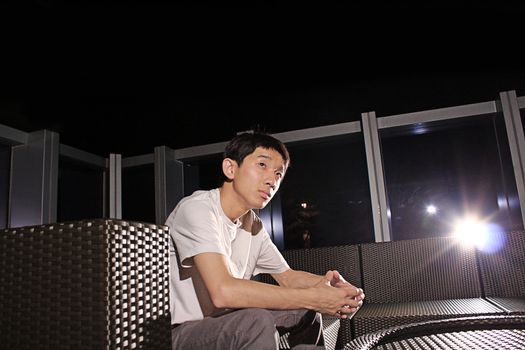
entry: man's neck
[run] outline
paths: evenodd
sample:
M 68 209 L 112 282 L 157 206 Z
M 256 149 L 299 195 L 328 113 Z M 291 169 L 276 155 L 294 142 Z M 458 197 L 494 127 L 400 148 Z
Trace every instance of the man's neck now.
M 235 222 L 248 212 L 251 209 L 246 208 L 239 204 L 238 195 L 235 193 L 231 184 L 226 182 L 219 188 L 220 198 L 220 204 L 225 215 L 233 222 Z

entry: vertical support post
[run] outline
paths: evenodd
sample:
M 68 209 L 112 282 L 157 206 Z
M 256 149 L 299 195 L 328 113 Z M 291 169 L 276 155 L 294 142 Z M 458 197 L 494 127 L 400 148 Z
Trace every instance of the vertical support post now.
M 525 228 L 525 140 L 523 128 L 516 92 L 513 90 L 511 91 L 501 92 L 500 97 L 503 114 L 505 122 L 513 166 L 520 206 L 523 224 Z
M 389 222 L 386 189 L 384 178 L 384 174 L 377 122 L 375 112 L 362 113 L 362 117 L 363 131 L 367 161 L 369 180 L 374 228 L 375 238 L 375 242 L 383 242 L 391 240 L 391 235 Z
M 12 149 L 11 160 L 9 212 L 9 227 L 16 227 L 52 223 L 57 221 L 57 197 L 59 149 L 59 134 L 48 130 L 42 130 L 28 134 L 27 144 L 14 146 Z
M 109 160 L 110 159 L 106 158 L 106 167 L 103 172 L 102 196 L 102 212 L 104 216 L 105 217 L 109 217 L 109 210 L 108 206 L 109 194 L 108 189 L 109 191 L 108 181 L 109 183 L 109 173 L 108 168 L 109 164 Z
M 159 146 L 154 149 L 155 195 L 156 224 L 163 225 L 169 215 L 176 205 L 184 196 L 184 170 L 183 163 L 175 159 L 175 151 L 165 146 Z
M 109 161 L 109 218 L 122 219 L 122 175 L 121 154 L 110 154 Z
M 266 230 L 269 234 L 273 242 L 278 248 L 280 250 L 285 250 L 284 233 L 282 210 L 281 197 L 279 190 L 268 205 L 264 208 L 260 210 L 256 211 L 260 218 Z

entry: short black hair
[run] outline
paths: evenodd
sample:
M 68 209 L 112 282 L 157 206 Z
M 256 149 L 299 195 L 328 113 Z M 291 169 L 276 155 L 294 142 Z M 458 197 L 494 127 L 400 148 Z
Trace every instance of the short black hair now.
M 272 149 L 278 152 L 284 160 L 286 169 L 288 168 L 290 163 L 290 158 L 289 153 L 285 145 L 279 140 L 269 134 L 261 132 L 246 132 L 237 135 L 228 143 L 223 154 L 223 159 L 228 158 L 236 161 L 239 166 L 241 165 L 245 157 L 254 152 L 256 148 L 261 147 L 267 149 Z M 229 180 L 223 173 L 223 181 Z

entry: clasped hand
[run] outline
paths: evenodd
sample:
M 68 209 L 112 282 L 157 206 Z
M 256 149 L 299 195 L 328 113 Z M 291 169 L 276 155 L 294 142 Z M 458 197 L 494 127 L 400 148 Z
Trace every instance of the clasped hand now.
M 362 289 L 354 286 L 348 282 L 340 275 L 338 271 L 334 270 L 332 271 L 328 271 L 325 275 L 326 285 L 337 288 L 341 288 L 348 292 L 341 302 L 342 303 L 339 308 L 334 314 L 342 318 L 346 318 L 350 315 L 356 312 L 362 304 L 365 297 L 364 292 Z

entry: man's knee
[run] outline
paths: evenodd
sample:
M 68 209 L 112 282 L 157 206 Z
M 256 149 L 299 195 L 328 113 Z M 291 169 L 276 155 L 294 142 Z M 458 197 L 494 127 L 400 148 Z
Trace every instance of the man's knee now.
M 278 345 L 278 334 L 275 325 L 275 321 L 273 315 L 268 310 L 252 308 L 238 311 L 244 313 L 242 320 L 235 334 L 239 337 L 239 344 L 247 344 L 256 345 L 262 349 L 276 349 Z
M 247 332 L 258 331 L 275 331 L 275 320 L 272 314 L 266 309 L 261 309 L 252 308 L 239 311 L 244 313 L 243 321 L 239 328 Z

